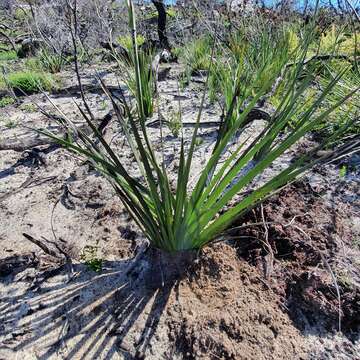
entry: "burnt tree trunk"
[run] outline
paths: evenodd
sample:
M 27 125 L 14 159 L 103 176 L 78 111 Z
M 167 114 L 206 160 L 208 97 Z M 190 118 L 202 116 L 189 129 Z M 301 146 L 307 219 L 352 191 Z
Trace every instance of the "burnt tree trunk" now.
M 161 47 L 170 50 L 170 47 L 168 39 L 166 33 L 166 23 L 167 17 L 165 5 L 163 0 L 152 0 L 152 2 L 156 8 L 158 13 L 158 33 L 160 44 Z

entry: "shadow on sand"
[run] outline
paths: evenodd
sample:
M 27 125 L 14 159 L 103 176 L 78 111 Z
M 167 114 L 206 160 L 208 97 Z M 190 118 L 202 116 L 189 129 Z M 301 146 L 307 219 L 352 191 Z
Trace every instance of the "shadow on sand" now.
M 101 274 L 95 273 L 82 264 L 74 265 L 74 275 L 70 279 L 64 266 L 45 276 L 43 281 L 32 284 L 26 271 L 6 280 L 12 289 L 0 299 L 0 355 L 2 350 L 9 350 L 18 355 L 27 350 L 36 354 L 38 358 L 43 360 L 58 356 L 68 359 L 112 359 L 116 352 L 126 359 L 142 359 L 156 331 L 164 309 L 169 299 L 172 289 L 178 284 L 179 272 L 164 275 L 160 267 L 159 255 L 150 250 L 146 255 L 134 260 L 114 262 L 107 262 Z

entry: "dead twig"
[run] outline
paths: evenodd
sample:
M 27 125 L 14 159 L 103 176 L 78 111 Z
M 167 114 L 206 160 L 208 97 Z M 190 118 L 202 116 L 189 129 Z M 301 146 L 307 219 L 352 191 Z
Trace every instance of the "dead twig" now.
M 19 187 L 12 191 L 6 193 L 0 196 L 0 202 L 4 201 L 5 200 L 9 197 L 14 195 L 18 193 L 22 190 L 34 184 L 39 185 L 48 181 L 51 181 L 57 178 L 57 176 L 52 176 L 44 178 L 33 178 L 33 174 L 30 174 L 30 175 Z
M 28 240 L 37 246 L 46 253 L 46 254 L 58 259 L 60 257 L 61 259 L 61 256 L 59 256 L 59 253 L 55 251 L 48 247 L 48 245 L 43 241 L 36 239 L 30 235 L 26 233 L 23 233 L 23 236 Z
M 56 144 L 56 141 L 45 135 L 42 135 L 35 132 L 28 136 L 19 137 L 12 139 L 0 139 L 0 151 L 8 150 L 12 150 L 18 152 L 25 151 L 38 146 L 49 145 Z M 113 115 L 112 112 L 108 112 L 102 119 L 97 120 L 98 126 L 97 128 L 99 132 L 103 133 L 105 129 L 111 121 Z M 81 125 L 74 131 L 75 135 L 80 131 L 89 135 L 93 133 L 90 127 L 86 125 Z M 66 121 L 60 117 L 45 113 L 44 115 L 61 123 Z M 59 128 L 58 132 L 55 132 L 55 136 L 59 136 L 62 135 L 67 136 L 66 132 Z
M 264 240 L 262 242 L 264 245 L 268 253 L 265 257 L 265 278 L 268 279 L 271 275 L 273 271 L 274 261 L 275 259 L 274 252 L 271 245 L 269 241 L 269 233 L 268 226 L 266 223 L 264 213 L 263 205 L 261 203 L 261 215 L 265 232 L 264 236 Z
M 73 270 L 72 262 L 71 258 L 66 250 L 62 248 L 59 244 L 54 241 L 49 240 L 44 237 L 40 240 L 35 238 L 27 233 L 23 233 L 23 236 L 28 240 L 37 246 L 41 249 L 48 255 L 57 260 L 62 265 L 66 265 L 68 268 L 68 283 L 72 279 L 74 271 Z

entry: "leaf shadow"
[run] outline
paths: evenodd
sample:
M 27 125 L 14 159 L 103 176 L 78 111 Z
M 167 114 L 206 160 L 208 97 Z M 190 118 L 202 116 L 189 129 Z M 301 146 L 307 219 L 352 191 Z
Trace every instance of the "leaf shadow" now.
M 100 274 L 95 273 L 82 264 L 74 264 L 75 277 L 69 282 L 65 269 L 61 269 L 60 273 L 44 282 L 35 290 L 28 287 L 24 293 L 13 284 L 14 289 L 1 298 L 0 314 L 0 349 L 10 349 L 17 354 L 23 351 L 35 351 L 39 359 L 47 359 L 63 355 L 67 359 L 110 359 L 115 353 L 119 353 L 126 359 L 143 358 L 157 329 L 163 312 L 172 291 L 177 282 L 176 278 L 169 278 L 163 283 L 159 277 L 159 265 L 152 254 L 141 259 L 106 262 L 104 271 Z M 7 281 L 15 281 L 9 277 Z

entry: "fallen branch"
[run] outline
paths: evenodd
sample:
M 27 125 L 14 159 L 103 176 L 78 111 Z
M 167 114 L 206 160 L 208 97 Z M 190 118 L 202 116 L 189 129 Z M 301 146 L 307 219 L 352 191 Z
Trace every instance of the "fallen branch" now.
M 36 239 L 30 235 L 25 233 L 23 233 L 23 236 L 28 240 L 39 247 L 42 250 L 48 255 L 49 255 L 56 258 L 62 258 L 59 253 L 58 251 L 55 251 L 48 247 L 48 245 L 43 241 Z M 62 253 L 61 255 L 63 255 Z
M 262 110 L 258 109 L 252 109 L 249 113 L 243 126 L 244 126 L 255 120 L 261 120 L 270 121 L 271 117 L 270 114 Z M 211 128 L 218 127 L 223 123 L 220 121 L 208 121 L 204 122 L 200 122 L 199 125 L 200 128 Z M 185 128 L 192 127 L 194 127 L 198 124 L 195 122 L 182 122 L 182 126 Z M 149 127 L 156 127 L 160 125 L 160 120 L 158 119 L 156 120 L 151 122 L 146 125 Z M 169 123 L 170 122 L 164 119 L 161 123 L 168 125 Z
M 9 139 L 0 139 L 0 150 L 11 150 L 19 152 L 25 151 L 38 146 L 55 144 L 57 142 L 47 136 L 35 132 L 28 136 Z M 109 112 L 104 118 L 100 120 L 98 127 L 98 131 L 103 132 L 111 120 L 112 116 L 112 112 Z M 86 125 L 82 125 L 76 129 L 88 135 L 92 134 L 92 131 L 90 127 Z M 52 130 L 56 136 L 67 135 L 60 126 L 59 129 L 56 133 Z
M 14 51 L 16 51 L 16 48 L 15 43 L 11 38 L 10 36 L 5 33 L 5 32 L 0 30 L 0 36 L 1 36 L 6 39 L 13 50 Z
M 0 196 L 0 202 L 4 201 L 5 200 L 9 197 L 14 195 L 18 193 L 24 189 L 29 187 L 31 185 L 35 185 L 33 184 L 39 185 L 48 181 L 52 181 L 52 180 L 56 179 L 56 176 L 52 176 L 44 178 L 34 178 L 32 173 L 18 188 L 17 188 Z

